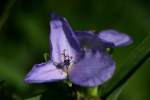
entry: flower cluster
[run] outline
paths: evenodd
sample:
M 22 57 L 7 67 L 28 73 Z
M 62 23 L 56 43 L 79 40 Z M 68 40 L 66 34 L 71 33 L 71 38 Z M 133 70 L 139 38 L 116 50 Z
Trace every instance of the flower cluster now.
M 61 80 L 68 79 L 73 83 L 81 86 L 90 87 L 97 86 L 102 84 L 111 78 L 115 70 L 115 62 L 112 58 L 107 52 L 106 49 L 109 48 L 124 46 L 128 45 L 132 43 L 132 39 L 127 35 L 116 31 L 114 30 L 106 30 L 98 33 L 97 35 L 91 31 L 73 31 L 68 22 L 65 18 L 56 14 L 51 14 L 50 29 L 51 29 L 50 36 L 50 42 L 51 50 L 50 50 L 52 55 L 50 60 L 46 62 L 39 64 L 35 64 L 32 69 L 27 75 L 25 78 L 25 82 L 30 83 L 40 83 L 57 81 Z

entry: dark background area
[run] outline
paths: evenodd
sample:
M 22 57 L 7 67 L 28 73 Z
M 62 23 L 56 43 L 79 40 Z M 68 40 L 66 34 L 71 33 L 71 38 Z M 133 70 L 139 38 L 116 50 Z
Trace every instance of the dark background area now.
M 128 34 L 134 39 L 134 43 L 129 46 L 115 49 L 113 56 L 117 63 L 117 69 L 121 68 L 121 63 L 128 57 L 130 52 L 150 33 L 150 2 L 147 0 L 0 0 L 0 80 L 4 80 L 4 86 L 3 93 L 0 87 L 0 92 L 6 95 L 10 94 L 9 92 L 13 93 L 14 97 L 17 98 L 16 94 L 27 96 L 33 91 L 28 90 L 30 88 L 33 90 L 37 87 L 35 86 L 28 85 L 23 82 L 23 79 L 27 72 L 31 69 L 33 64 L 43 62 L 44 60 L 43 53 L 48 52 L 49 54 L 49 23 L 50 19 L 49 14 L 51 12 L 56 12 L 63 16 L 67 18 L 71 25 L 74 30 L 95 30 L 98 32 L 103 30 L 112 28 L 117 30 Z M 149 76 L 150 66 L 150 58 L 129 80 L 126 85 L 119 98 L 119 100 L 146 100 L 150 99 L 150 80 Z

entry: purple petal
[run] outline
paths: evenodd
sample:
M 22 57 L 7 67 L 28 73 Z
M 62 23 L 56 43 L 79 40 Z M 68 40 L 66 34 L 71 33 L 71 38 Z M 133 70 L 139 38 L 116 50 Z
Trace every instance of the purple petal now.
M 83 39 L 89 40 L 93 39 L 95 35 L 92 31 L 75 31 L 75 33 L 79 40 L 85 40 Z
M 115 63 L 111 57 L 105 53 L 103 52 L 97 52 L 93 53 L 91 52 L 87 52 L 84 58 L 85 59 L 83 59 L 72 67 L 69 72 L 69 78 L 74 84 L 78 84 L 78 85 L 90 87 L 97 86 L 102 84 L 111 78 L 114 72 L 115 68 Z
M 78 40 L 79 38 L 80 43 L 83 48 L 93 49 L 106 50 L 106 48 L 111 46 L 113 44 L 109 44 L 109 45 L 105 43 L 99 38 L 98 38 L 96 34 L 95 34 L 91 31 L 77 31 L 74 33 L 76 33 Z
M 78 39 L 83 46 L 86 46 L 91 45 L 91 41 L 95 40 L 95 36 L 93 32 L 89 31 L 76 31 L 75 33 Z M 89 43 L 90 43 L 90 44 L 89 45 Z
M 80 47 L 79 42 L 76 37 L 69 24 L 66 19 L 62 17 L 55 14 L 50 15 L 52 16 L 52 21 L 50 21 L 50 25 L 51 31 L 50 37 L 52 48 L 52 59 L 54 62 L 58 62 L 59 63 L 63 62 L 63 61 L 62 52 L 63 54 L 64 50 L 66 50 L 66 54 L 73 57 L 73 59 L 75 59 L 79 56 L 77 56 L 80 52 Z
M 110 28 L 110 30 L 106 30 L 99 33 L 98 37 L 104 42 L 108 44 L 113 44 L 114 46 L 115 47 L 126 46 L 132 43 L 133 41 L 130 36 L 129 36 L 126 34 L 121 33 L 115 30 L 111 30 Z
M 52 62 L 48 61 L 50 62 L 47 62 L 39 64 L 35 64 L 30 72 L 26 75 L 25 80 L 25 82 L 30 83 L 40 83 L 49 82 L 61 80 L 65 79 L 67 76 L 67 74 L 60 69 L 58 69 L 54 66 Z

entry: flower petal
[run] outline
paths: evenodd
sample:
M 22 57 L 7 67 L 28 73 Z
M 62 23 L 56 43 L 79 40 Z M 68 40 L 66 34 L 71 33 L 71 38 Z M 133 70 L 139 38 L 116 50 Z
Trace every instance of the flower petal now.
M 132 37 L 130 37 L 126 34 L 121 33 L 115 30 L 109 29 L 111 30 L 106 30 L 99 33 L 98 37 L 104 42 L 108 44 L 111 44 L 109 43 L 113 44 L 113 48 L 114 47 L 126 46 L 132 43 L 134 41 L 130 38 Z
M 30 83 L 40 83 L 49 82 L 61 80 L 65 79 L 67 76 L 68 75 L 64 72 L 62 71 L 64 70 L 58 69 L 56 68 L 51 61 L 50 61 L 43 63 L 39 64 L 35 64 L 30 72 L 29 72 L 25 78 L 25 82 Z
M 74 33 L 66 19 L 62 17 L 55 14 L 52 14 L 51 17 L 52 17 L 52 21 L 50 21 L 50 25 L 51 31 L 50 37 L 52 48 L 52 59 L 54 62 L 58 62 L 59 63 L 63 62 L 62 53 L 63 53 L 65 49 L 66 50 L 66 54 L 73 57 L 73 59 L 77 59 L 75 58 L 79 56 L 77 56 L 80 52 L 80 47 L 79 42 L 76 37 Z
M 113 44 L 107 44 L 102 41 L 98 36 L 91 31 L 76 31 L 75 34 L 76 34 L 78 39 L 79 39 L 80 43 L 83 48 L 94 49 L 98 49 L 102 51 L 103 49 L 105 51 L 107 47 L 109 47 Z
M 88 47 L 88 48 L 93 46 L 94 42 L 92 45 L 91 41 L 95 40 L 95 35 L 90 31 L 76 31 L 75 33 L 80 42 L 80 43 L 82 46 L 83 47 Z
M 75 31 L 75 33 L 79 40 L 85 40 L 83 39 L 89 40 L 94 38 L 95 34 L 91 31 Z
M 87 52 L 84 58 L 85 59 L 83 59 L 72 67 L 69 72 L 69 78 L 74 84 L 78 84 L 78 85 L 90 87 L 97 86 L 102 84 L 112 77 L 113 74 L 115 69 L 115 63 L 111 57 L 107 54 L 103 52 L 94 52 L 96 53 L 91 52 Z

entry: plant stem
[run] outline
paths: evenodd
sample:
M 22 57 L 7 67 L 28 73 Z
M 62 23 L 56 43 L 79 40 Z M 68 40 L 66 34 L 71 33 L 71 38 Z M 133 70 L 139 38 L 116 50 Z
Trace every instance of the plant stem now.
M 88 88 L 82 88 L 81 90 L 77 90 L 77 100 L 100 100 L 98 93 L 98 87 L 92 87 Z

